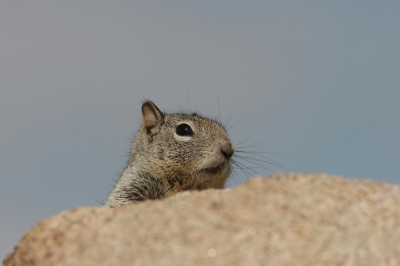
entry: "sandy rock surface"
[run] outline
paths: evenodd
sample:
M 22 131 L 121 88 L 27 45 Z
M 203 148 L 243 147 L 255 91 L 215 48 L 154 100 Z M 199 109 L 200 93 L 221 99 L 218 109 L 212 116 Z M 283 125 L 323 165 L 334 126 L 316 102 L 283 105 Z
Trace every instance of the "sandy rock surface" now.
M 185 192 L 161 201 L 151 201 L 113 209 L 101 207 L 82 207 L 66 211 L 42 221 L 27 233 L 14 250 L 4 261 L 5 266 L 28 265 L 214 265 L 395 265 L 400 265 L 400 187 L 366 180 L 348 179 L 320 174 L 311 175 L 299 174 L 280 174 L 265 178 L 254 178 L 234 189 Z

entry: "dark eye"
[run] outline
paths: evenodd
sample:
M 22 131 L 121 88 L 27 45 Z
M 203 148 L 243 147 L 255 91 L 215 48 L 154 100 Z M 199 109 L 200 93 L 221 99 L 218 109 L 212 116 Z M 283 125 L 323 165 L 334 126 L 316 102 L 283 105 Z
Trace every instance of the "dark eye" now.
M 176 130 L 176 134 L 180 136 L 192 136 L 193 134 L 192 128 L 187 124 L 181 124 L 177 126 Z

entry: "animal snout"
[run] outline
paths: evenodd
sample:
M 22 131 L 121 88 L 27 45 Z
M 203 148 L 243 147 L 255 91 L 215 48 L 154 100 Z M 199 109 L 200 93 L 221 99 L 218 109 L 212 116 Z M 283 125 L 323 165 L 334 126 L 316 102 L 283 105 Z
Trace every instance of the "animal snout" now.
M 234 147 L 232 143 L 228 140 L 225 140 L 221 142 L 220 147 L 222 153 L 226 159 L 230 159 L 234 152 Z

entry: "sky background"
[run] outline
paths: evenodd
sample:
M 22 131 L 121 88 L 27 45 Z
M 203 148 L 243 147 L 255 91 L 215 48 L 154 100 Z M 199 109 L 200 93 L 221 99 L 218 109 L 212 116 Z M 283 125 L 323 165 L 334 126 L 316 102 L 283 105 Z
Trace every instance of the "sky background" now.
M 146 98 L 154 101 L 161 110 L 172 111 L 188 108 L 228 123 L 230 136 L 233 142 L 254 151 L 271 152 L 267 156 L 283 167 L 271 165 L 255 170 L 265 176 L 275 172 L 322 172 L 354 178 L 367 178 L 400 185 L 400 1 L 208 1 L 174 0 L 166 1 L 39 1 L 0 1 L 0 258 L 4 257 L 27 231 L 42 219 L 76 206 L 100 206 L 99 201 L 104 201 L 127 161 L 131 142 L 141 120 L 141 103 Z M 228 183 L 232 187 L 245 181 L 246 175 L 237 170 Z

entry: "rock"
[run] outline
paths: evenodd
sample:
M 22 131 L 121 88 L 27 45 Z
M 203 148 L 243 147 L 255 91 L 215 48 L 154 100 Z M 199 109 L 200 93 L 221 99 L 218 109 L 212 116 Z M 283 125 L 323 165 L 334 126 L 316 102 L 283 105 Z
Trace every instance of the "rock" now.
M 233 189 L 184 192 L 164 200 L 152 201 L 111 209 L 103 207 L 82 207 L 63 212 L 40 222 L 24 236 L 15 249 L 4 261 L 5 266 L 30 265 L 302 265 L 400 265 L 400 187 L 366 180 L 348 179 L 320 174 L 311 175 L 301 174 L 280 174 L 267 178 L 254 178 Z

